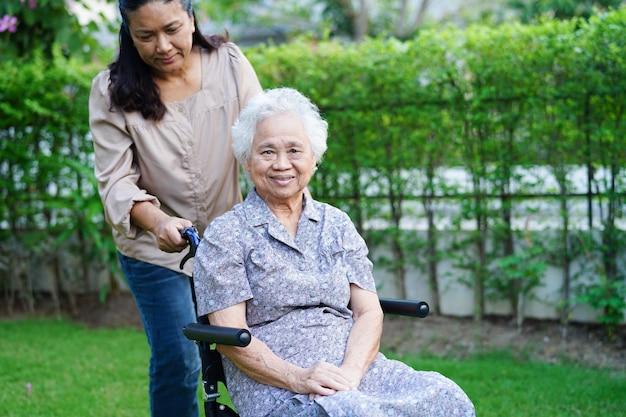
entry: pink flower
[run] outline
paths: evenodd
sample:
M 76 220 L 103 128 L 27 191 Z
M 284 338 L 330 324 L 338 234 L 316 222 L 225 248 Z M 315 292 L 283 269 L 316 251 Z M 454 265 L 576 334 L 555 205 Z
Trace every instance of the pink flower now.
M 12 33 L 16 32 L 17 28 L 17 24 L 18 20 L 17 17 L 6 14 L 1 18 L 0 19 L 0 32 L 3 32 L 8 31 Z
M 28 6 L 30 9 L 34 9 L 37 5 L 36 1 L 34 0 L 29 0 Z

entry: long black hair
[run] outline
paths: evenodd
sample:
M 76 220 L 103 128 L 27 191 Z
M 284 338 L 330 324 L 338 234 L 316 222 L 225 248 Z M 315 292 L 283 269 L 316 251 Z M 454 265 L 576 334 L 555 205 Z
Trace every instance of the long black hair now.
M 194 18 L 195 31 L 192 36 L 192 43 L 205 49 L 210 50 L 217 49 L 224 43 L 228 41 L 228 32 L 225 36 L 219 35 L 213 35 L 206 38 L 201 32 L 192 5 L 193 0 L 119 0 L 119 8 L 122 18 L 122 22 L 119 34 L 119 51 L 117 59 L 109 65 L 110 75 L 109 93 L 111 100 L 111 110 L 116 106 L 127 112 L 140 111 L 144 118 L 159 121 L 165 116 L 166 108 L 160 97 L 159 90 L 151 75 L 151 68 L 141 58 L 133 44 L 128 25 L 128 12 L 134 12 L 150 1 L 161 1 L 165 3 L 177 1 L 188 14 Z

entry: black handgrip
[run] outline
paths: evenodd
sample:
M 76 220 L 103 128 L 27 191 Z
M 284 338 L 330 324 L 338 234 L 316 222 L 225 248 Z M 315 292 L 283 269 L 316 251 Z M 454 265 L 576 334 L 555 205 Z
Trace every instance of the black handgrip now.
M 195 323 L 189 323 L 184 327 L 183 332 L 188 339 L 213 344 L 213 343 L 232 346 L 245 347 L 250 344 L 252 337 L 248 329 L 242 329 L 210 325 Z
M 418 301 L 384 298 L 380 298 L 380 302 L 384 313 L 424 318 L 428 316 L 429 312 L 429 305 L 423 301 Z
M 179 266 L 182 271 L 186 262 L 195 256 L 198 246 L 200 242 L 200 238 L 197 230 L 194 226 L 184 228 L 180 232 L 182 237 L 188 242 L 189 246 L 189 251 L 181 261 Z

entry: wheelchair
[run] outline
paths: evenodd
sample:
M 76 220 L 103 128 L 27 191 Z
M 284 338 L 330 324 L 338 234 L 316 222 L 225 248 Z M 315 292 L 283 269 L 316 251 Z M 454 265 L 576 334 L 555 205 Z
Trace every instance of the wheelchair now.
M 251 342 L 252 336 L 248 330 L 210 325 L 206 316 L 200 316 L 197 323 L 188 323 L 183 330 L 183 334 L 198 345 L 202 364 L 202 380 L 205 417 L 239 417 L 236 411 L 227 405 L 216 400 L 221 396 L 218 387 L 220 382 L 227 389 L 226 381 L 220 353 L 216 349 L 215 344 L 245 347 Z M 423 301 L 417 301 L 386 298 L 379 298 L 382 309 L 385 314 L 400 315 L 413 317 L 424 318 L 429 315 L 429 305 Z M 193 227 L 182 229 L 181 234 L 189 243 L 189 251 L 181 262 L 180 267 L 182 269 L 187 260 L 195 256 L 196 250 L 200 240 L 197 230 Z M 191 285 L 195 303 L 195 293 L 192 278 Z

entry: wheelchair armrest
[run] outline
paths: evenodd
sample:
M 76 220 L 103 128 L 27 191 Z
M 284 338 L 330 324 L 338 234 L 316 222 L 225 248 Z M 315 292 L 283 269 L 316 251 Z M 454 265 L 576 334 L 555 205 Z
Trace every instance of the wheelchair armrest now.
M 245 347 L 250 343 L 252 338 L 249 331 L 250 330 L 217 326 L 207 324 L 189 323 L 183 329 L 183 333 L 188 339 L 213 344 L 213 343 L 232 346 Z
M 193 323 L 189 323 L 184 327 L 183 332 L 188 339 L 213 344 L 213 343 L 232 346 L 245 347 L 251 342 L 251 334 L 247 329 L 243 329 L 224 327 L 207 324 Z M 384 313 L 424 318 L 429 314 L 429 307 L 427 303 L 422 301 L 418 301 L 384 298 L 380 298 L 380 303 Z
M 424 318 L 429 315 L 429 305 L 423 301 L 417 301 L 398 299 L 380 298 L 380 303 L 384 313 Z

